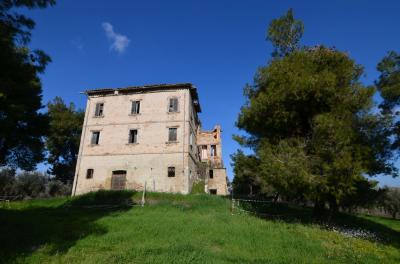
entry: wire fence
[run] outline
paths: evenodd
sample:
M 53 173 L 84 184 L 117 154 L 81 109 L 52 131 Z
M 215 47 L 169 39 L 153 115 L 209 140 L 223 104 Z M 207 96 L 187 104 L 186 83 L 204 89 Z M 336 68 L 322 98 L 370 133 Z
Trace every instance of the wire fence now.
M 289 208 L 294 205 L 287 202 L 280 201 L 256 199 L 242 198 L 235 198 L 231 197 L 231 215 L 243 213 L 265 218 L 279 219 L 288 218 L 292 218 L 290 219 L 301 217 L 301 213 L 300 215 L 298 211 L 294 212 Z
M 64 206 L 63 204 L 63 208 L 68 209 L 76 208 L 93 209 L 110 209 L 127 208 L 137 206 L 145 207 L 144 206 L 146 202 L 146 181 L 145 183 L 141 199 L 140 201 L 136 203 L 131 199 L 125 202 L 119 202 L 115 204 L 108 204 L 110 203 L 102 204 L 82 204 L 76 203 L 74 204 L 73 200 L 69 203 L 67 202 Z M 22 195 L 15 195 L 11 196 L 0 196 L 0 208 L 11 208 L 11 206 L 10 202 L 26 199 L 27 198 Z
M 14 195 L 12 196 L 0 196 L 0 201 L 13 201 L 22 199 L 24 197 L 21 195 Z

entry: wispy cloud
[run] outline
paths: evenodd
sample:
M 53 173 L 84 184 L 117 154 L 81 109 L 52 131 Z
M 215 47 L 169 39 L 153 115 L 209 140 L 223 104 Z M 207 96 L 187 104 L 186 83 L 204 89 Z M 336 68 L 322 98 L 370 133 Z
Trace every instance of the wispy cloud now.
M 124 52 L 129 45 L 130 41 L 127 36 L 114 32 L 113 25 L 107 22 L 103 22 L 102 25 L 108 39 L 112 41 L 112 43 L 110 47 L 110 49 L 115 51 L 121 54 Z

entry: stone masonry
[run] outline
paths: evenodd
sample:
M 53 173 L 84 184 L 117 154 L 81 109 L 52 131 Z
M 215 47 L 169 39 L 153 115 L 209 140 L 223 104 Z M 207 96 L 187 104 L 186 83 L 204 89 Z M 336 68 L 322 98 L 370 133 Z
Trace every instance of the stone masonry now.
M 145 186 L 148 191 L 181 193 L 185 194 L 190 193 L 192 187 L 195 182 L 203 180 L 205 184 L 205 191 L 212 194 L 228 195 L 226 171 L 222 161 L 221 128 L 217 125 L 212 131 L 202 131 L 198 114 L 201 110 L 197 90 L 191 83 L 171 84 L 140 86 L 111 89 L 98 89 L 85 91 L 87 98 L 87 103 L 73 187 L 73 196 L 101 189 L 128 189 L 143 190 Z

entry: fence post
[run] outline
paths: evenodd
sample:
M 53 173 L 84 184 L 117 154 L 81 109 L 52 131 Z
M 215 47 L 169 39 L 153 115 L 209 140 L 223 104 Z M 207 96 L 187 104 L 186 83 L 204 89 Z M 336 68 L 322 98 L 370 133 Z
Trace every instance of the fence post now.
M 146 185 L 147 181 L 145 181 L 144 188 L 142 196 L 141 206 L 143 207 L 145 203 L 145 199 Z
M 234 200 L 233 189 L 232 187 L 231 196 L 231 213 L 233 216 L 234 212 Z

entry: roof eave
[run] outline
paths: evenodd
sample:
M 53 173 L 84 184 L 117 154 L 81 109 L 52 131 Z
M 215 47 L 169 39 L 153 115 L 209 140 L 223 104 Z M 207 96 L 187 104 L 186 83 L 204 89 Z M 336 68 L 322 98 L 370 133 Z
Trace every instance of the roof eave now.
M 195 108 L 197 112 L 201 112 L 201 109 L 198 95 L 197 90 L 191 83 L 179 83 L 177 84 L 166 84 L 150 85 L 138 86 L 134 86 L 119 88 L 105 88 L 85 90 L 86 91 L 82 92 L 88 96 L 103 95 L 110 95 L 115 94 L 115 92 L 121 93 L 127 92 L 125 93 L 132 92 L 142 92 L 151 91 L 175 89 L 189 89 L 194 103 Z

